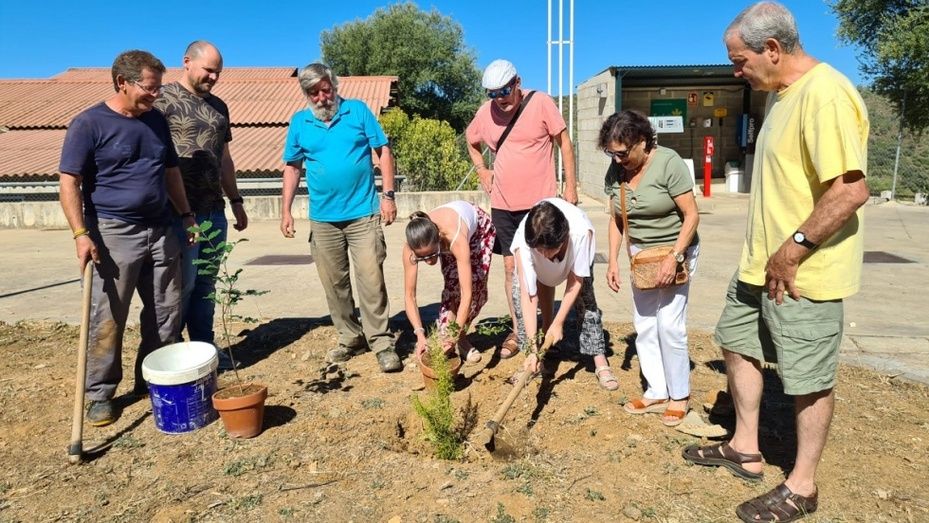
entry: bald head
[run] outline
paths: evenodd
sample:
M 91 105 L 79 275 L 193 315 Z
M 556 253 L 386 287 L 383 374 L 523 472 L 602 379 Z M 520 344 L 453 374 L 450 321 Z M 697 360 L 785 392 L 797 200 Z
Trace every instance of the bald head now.
M 212 43 L 202 40 L 197 40 L 188 45 L 183 58 L 184 68 L 184 74 L 181 79 L 181 83 L 189 91 L 200 97 L 208 96 L 215 85 L 223 68 L 223 59 L 218 49 Z

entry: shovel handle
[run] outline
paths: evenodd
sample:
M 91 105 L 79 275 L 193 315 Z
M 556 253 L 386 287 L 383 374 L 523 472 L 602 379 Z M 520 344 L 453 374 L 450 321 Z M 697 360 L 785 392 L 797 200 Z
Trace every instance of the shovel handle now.
M 522 370 L 517 376 L 517 380 L 513 387 L 503 402 L 478 436 L 477 442 L 487 447 L 493 439 L 496 432 L 500 424 L 515 400 L 528 382 L 531 377 L 529 370 Z M 541 360 L 545 353 L 552 345 L 552 339 L 546 336 L 538 356 Z
M 82 284 L 82 311 L 78 353 L 77 370 L 75 382 L 75 391 L 72 418 L 71 438 L 68 450 L 68 459 L 71 464 L 80 463 L 82 450 L 83 414 L 87 359 L 92 290 L 93 270 L 92 261 L 88 260 L 84 268 Z

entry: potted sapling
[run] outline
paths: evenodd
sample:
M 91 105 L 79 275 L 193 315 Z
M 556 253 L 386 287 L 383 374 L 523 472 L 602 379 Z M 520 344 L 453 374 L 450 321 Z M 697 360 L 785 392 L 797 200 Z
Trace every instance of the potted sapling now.
M 247 239 L 214 242 L 221 231 L 212 227 L 212 223 L 207 220 L 189 230 L 198 234 L 198 241 L 207 245 L 200 250 L 206 257 L 192 261 L 198 268 L 198 274 L 213 276 L 216 288 L 207 298 L 214 302 L 220 317 L 223 348 L 231 361 L 236 383 L 218 390 L 212 397 L 213 406 L 219 413 L 228 435 L 234 438 L 250 438 L 260 434 L 263 425 L 264 405 L 268 392 L 267 387 L 262 384 L 244 382 L 240 377 L 232 349 L 232 337 L 230 333 L 230 325 L 233 321 L 246 319 L 234 313 L 237 305 L 247 296 L 258 296 L 268 292 L 251 289 L 240 289 L 239 279 L 243 269 L 229 270 L 229 260 L 237 245 Z

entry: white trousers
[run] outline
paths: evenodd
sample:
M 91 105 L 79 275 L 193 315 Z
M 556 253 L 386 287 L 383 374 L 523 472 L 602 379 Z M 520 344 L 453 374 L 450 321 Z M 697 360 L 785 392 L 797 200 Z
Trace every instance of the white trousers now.
M 637 333 L 635 344 L 642 373 L 648 385 L 643 397 L 650 400 L 683 399 L 690 395 L 690 364 L 686 323 L 690 279 L 687 283 L 673 287 L 649 290 L 639 290 L 632 286 L 634 313 L 634 326 Z M 699 249 L 698 245 L 687 249 L 687 262 L 691 278 L 695 273 Z M 631 250 L 633 255 L 641 249 L 633 245 Z

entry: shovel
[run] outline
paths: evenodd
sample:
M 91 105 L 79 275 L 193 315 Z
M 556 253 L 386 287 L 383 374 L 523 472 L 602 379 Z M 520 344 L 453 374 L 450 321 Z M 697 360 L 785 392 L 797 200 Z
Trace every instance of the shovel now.
M 495 442 L 494 437 L 502 421 L 512 404 L 528 382 L 532 376 L 527 370 L 522 370 L 517 376 L 516 382 L 504 401 L 497 410 L 493 416 L 486 424 L 484 429 L 476 436 L 475 441 L 479 444 L 483 446 L 486 451 L 491 452 L 495 451 Z M 547 336 L 539 350 L 538 357 L 540 362 L 553 343 L 551 338 Z
M 68 460 L 72 465 L 81 462 L 82 448 L 83 414 L 89 332 L 93 273 L 93 261 L 89 260 L 84 267 L 82 287 L 82 307 L 81 326 L 79 339 L 77 373 L 76 377 L 71 436 L 70 444 L 68 450 Z

